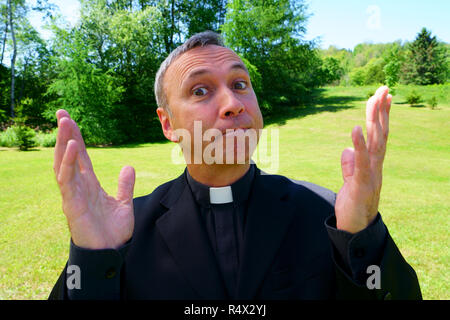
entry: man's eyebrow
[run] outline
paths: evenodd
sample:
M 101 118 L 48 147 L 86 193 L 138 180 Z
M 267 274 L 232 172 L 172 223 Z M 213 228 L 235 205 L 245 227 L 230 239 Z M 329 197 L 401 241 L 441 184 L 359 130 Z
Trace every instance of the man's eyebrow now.
M 246 67 L 243 63 L 236 63 L 232 65 L 230 69 L 230 70 L 237 69 L 241 69 L 247 73 L 248 73 L 248 71 Z
M 183 82 L 187 81 L 198 76 L 205 74 L 211 73 L 211 71 L 207 69 L 197 69 L 189 74 Z M 234 63 L 230 68 L 230 70 L 240 69 L 244 71 L 248 74 L 248 70 L 247 69 L 243 63 Z
M 185 81 L 189 80 L 189 79 L 197 77 L 197 76 L 209 73 L 211 73 L 211 71 L 207 69 L 198 69 L 192 72 L 186 77 Z

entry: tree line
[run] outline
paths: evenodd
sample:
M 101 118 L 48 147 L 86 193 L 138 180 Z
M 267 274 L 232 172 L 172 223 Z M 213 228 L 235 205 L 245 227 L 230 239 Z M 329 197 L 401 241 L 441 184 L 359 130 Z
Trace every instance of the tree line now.
M 358 86 L 374 84 L 385 84 L 394 88 L 398 83 L 405 84 L 425 85 L 440 84 L 448 82 L 450 75 L 450 44 L 439 42 L 427 28 L 422 28 L 413 41 L 407 42 L 398 41 L 390 43 L 376 44 L 366 43 L 358 44 L 353 50 L 339 49 L 333 46 L 321 51 L 321 56 L 330 76 L 329 83 L 344 85 L 351 85 Z
M 305 1 L 299 0 L 206 0 L 202 2 L 187 0 L 80 0 L 80 21 L 74 26 L 69 25 L 57 13 L 57 8 L 48 0 L 37 0 L 32 8 L 25 0 L 3 0 L 0 4 L 0 32 L 1 46 L 0 81 L 0 122 L 2 129 L 17 124 L 43 131 L 50 130 L 56 126 L 55 111 L 60 108 L 66 109 L 78 124 L 88 144 L 114 144 L 155 141 L 163 138 L 156 114 L 156 103 L 153 89 L 155 74 L 160 64 L 172 50 L 193 34 L 207 30 L 221 33 L 226 45 L 238 53 L 248 68 L 263 114 L 268 114 L 306 101 L 314 88 L 330 83 L 341 81 L 355 69 L 373 65 L 372 58 L 379 59 L 377 54 L 371 55 L 368 61 L 354 63 L 366 59 L 357 53 L 367 51 L 357 48 L 352 52 L 332 49 L 320 51 L 315 42 L 304 40 L 308 11 Z M 53 35 L 49 40 L 44 40 L 27 19 L 28 12 L 41 11 Z

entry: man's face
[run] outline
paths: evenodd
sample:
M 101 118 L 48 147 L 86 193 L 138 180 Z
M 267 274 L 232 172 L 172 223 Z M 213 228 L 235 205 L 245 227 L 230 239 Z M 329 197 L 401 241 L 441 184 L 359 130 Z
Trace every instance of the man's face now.
M 186 146 L 193 148 L 194 138 L 194 121 L 201 121 L 202 133 L 211 128 L 216 128 L 224 134 L 231 129 L 252 129 L 258 133 L 263 126 L 263 121 L 256 97 L 251 84 L 249 75 L 242 60 L 232 50 L 219 46 L 209 45 L 205 47 L 198 47 L 190 50 L 178 57 L 169 67 L 164 78 L 164 89 L 172 115 L 170 121 L 169 135 L 178 129 L 186 129 L 191 135 L 191 146 L 183 145 L 183 150 Z M 202 142 L 202 152 L 210 142 Z

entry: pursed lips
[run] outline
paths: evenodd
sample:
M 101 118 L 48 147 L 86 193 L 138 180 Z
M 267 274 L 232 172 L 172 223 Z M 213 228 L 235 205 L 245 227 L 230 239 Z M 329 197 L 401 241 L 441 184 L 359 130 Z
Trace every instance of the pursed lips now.
M 226 136 L 229 135 L 237 135 L 245 133 L 249 128 L 239 127 L 237 128 L 229 128 L 222 130 L 222 134 Z

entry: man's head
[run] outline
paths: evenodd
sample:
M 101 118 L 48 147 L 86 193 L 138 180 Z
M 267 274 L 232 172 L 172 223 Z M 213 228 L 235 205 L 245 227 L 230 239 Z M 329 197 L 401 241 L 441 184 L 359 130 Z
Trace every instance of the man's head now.
M 156 100 L 158 107 L 161 107 L 170 111 L 168 108 L 168 103 L 166 94 L 164 91 L 164 78 L 167 71 L 170 65 L 181 55 L 187 51 L 197 47 L 201 47 L 209 45 L 215 45 L 225 47 L 222 39 L 220 35 L 211 31 L 206 31 L 194 35 L 190 38 L 183 44 L 178 47 L 170 53 L 168 57 L 162 62 L 156 74 L 154 89 L 155 93 Z
M 257 132 L 262 129 L 263 121 L 256 97 L 250 82 L 250 77 L 245 65 L 236 53 L 224 46 L 219 35 L 212 32 L 203 32 L 192 37 L 184 44 L 173 51 L 161 65 L 156 77 L 155 90 L 158 106 L 157 112 L 165 135 L 171 141 L 180 142 L 179 131 L 183 130 L 191 135 L 190 141 L 181 141 L 183 150 L 194 150 L 194 122 L 201 123 L 201 134 L 210 129 L 216 129 L 224 135 L 227 130 L 242 128 L 247 130 L 252 129 Z M 211 140 L 201 142 L 203 152 Z

